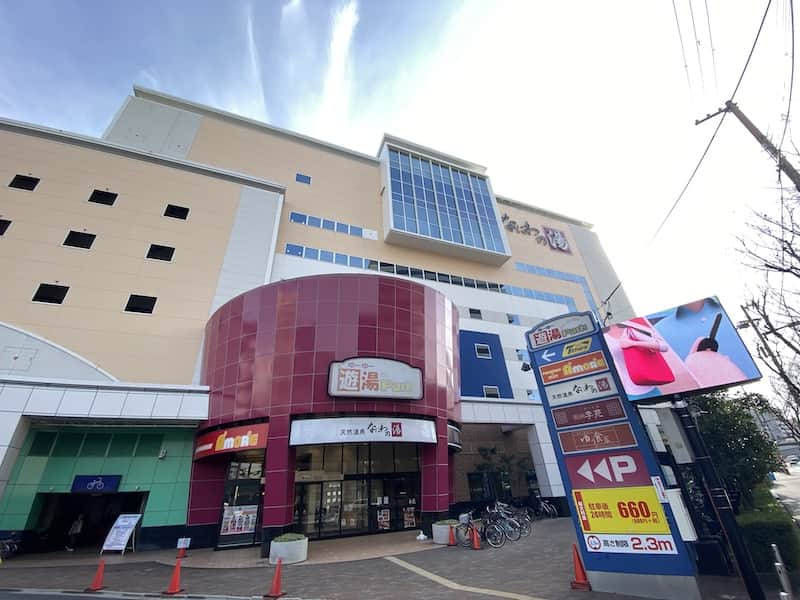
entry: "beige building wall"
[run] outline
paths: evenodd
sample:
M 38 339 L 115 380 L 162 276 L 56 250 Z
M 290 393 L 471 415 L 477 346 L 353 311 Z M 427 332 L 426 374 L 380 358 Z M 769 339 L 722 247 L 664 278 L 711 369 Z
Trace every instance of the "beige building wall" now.
M 278 236 L 277 252 L 282 253 L 289 242 L 327 250 L 488 281 L 532 288 L 573 297 L 579 310 L 589 310 L 582 287 L 575 283 L 517 271 L 514 261 L 522 261 L 548 268 L 588 277 L 585 266 L 567 222 L 513 206 L 497 205 L 501 214 L 505 212 L 521 223 L 527 221 L 540 229 L 544 226 L 563 231 L 570 243 L 571 253 L 563 253 L 537 243 L 533 237 L 506 231 L 513 257 L 499 267 L 382 242 L 383 220 L 380 168 L 378 161 L 339 151 L 263 128 L 206 115 L 202 119 L 187 158 L 193 161 L 239 171 L 286 185 L 285 207 Z M 378 232 L 378 241 L 370 240 L 290 222 L 289 215 L 292 210 L 372 229 Z M 311 185 L 294 182 L 296 173 L 312 176 Z
M 13 222 L 0 241 L 0 271 L 4 274 L 0 294 L 0 320 L 50 340 L 82 356 L 122 380 L 190 384 L 239 199 L 241 186 L 232 182 L 72 144 L 0 130 L 0 217 Z M 56 283 L 70 288 L 63 305 L 53 305 L 31 301 L 40 283 Z M 147 315 L 123 312 L 130 293 L 158 297 L 154 313 Z M 98 235 L 90 250 L 61 246 L 70 229 Z M 144 258 L 152 242 L 176 248 L 171 263 Z M 28 174 L 42 179 L 33 192 L 7 187 L 15 174 Z M 87 202 L 94 188 L 119 193 L 113 207 Z M 168 203 L 188 207 L 191 212 L 187 221 L 162 216 Z

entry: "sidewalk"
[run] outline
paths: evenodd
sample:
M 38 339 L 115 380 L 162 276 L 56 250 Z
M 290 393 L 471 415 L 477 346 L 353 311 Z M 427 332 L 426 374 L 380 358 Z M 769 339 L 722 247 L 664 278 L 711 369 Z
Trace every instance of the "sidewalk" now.
M 409 598 L 422 598 L 434 600 L 475 600 L 500 597 L 518 600 L 634 600 L 626 596 L 572 591 L 568 587 L 573 575 L 570 554 L 575 532 L 568 518 L 537 523 L 531 537 L 498 549 L 475 551 L 459 547 L 409 553 L 396 558 L 372 558 L 347 562 L 307 563 L 283 567 L 283 589 L 292 597 L 334 600 L 370 599 L 399 600 Z M 216 559 L 232 552 L 194 551 L 194 556 L 213 555 L 214 560 L 208 559 L 205 567 L 191 566 L 182 569 L 182 587 L 191 595 L 262 596 L 269 588 L 275 568 L 266 566 L 243 566 L 250 558 L 221 570 L 222 565 Z M 71 567 L 45 565 L 46 561 L 20 558 L 5 562 L 0 569 L 0 588 L 43 588 L 65 590 L 82 590 L 88 585 L 95 571 L 96 559 L 87 565 L 85 557 L 75 557 Z M 135 559 L 107 565 L 105 583 L 109 590 L 146 593 L 157 593 L 167 588 L 173 567 L 153 560 L 156 553 L 143 553 Z M 725 578 L 702 578 L 703 600 L 747 600 L 747 595 L 737 580 Z M 363 547 L 372 546 L 373 540 L 387 536 L 351 538 Z M 310 556 L 315 554 L 315 546 L 325 542 L 310 543 Z M 483 593 L 465 590 L 464 586 L 483 589 Z M 138 558 L 154 557 L 144 563 Z

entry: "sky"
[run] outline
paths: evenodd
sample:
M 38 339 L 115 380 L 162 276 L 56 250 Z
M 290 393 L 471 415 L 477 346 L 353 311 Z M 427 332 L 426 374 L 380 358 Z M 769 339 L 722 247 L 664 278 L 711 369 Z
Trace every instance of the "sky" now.
M 645 314 L 712 294 L 719 295 L 735 322 L 742 318 L 738 306 L 759 281 L 756 274 L 743 268 L 737 249 L 754 211 L 773 211 L 780 197 L 775 165 L 735 118 L 729 115 L 692 185 L 659 235 L 649 243 L 697 162 L 717 121 L 695 126 L 694 120 L 718 109 L 731 96 L 768 1 L 677 0 L 673 3 L 635 0 L 554 2 L 541 0 L 189 0 L 118 2 L 83 0 L 0 0 L 0 116 L 99 137 L 135 83 L 374 155 L 384 131 L 486 166 L 496 193 L 593 223 L 637 313 Z M 778 140 L 786 119 L 791 60 L 790 0 L 773 0 L 755 53 L 735 101 L 766 134 Z M 791 119 L 785 147 L 793 153 Z

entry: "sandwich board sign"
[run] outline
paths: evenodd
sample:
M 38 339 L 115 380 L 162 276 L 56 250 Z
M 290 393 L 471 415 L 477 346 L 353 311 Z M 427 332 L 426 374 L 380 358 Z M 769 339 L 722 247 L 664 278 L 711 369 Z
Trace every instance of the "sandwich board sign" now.
M 128 546 L 130 540 L 132 550 L 135 551 L 135 541 L 132 536 L 138 523 L 141 518 L 142 514 L 120 514 L 111 528 L 107 535 L 100 553 L 107 551 L 120 551 L 123 555 Z
M 694 562 L 678 530 L 676 521 L 662 489 L 660 468 L 646 432 L 634 405 L 628 401 L 599 325 L 591 312 L 568 314 L 542 322 L 526 334 L 528 349 L 533 360 L 533 369 L 577 535 L 579 549 L 593 590 L 673 600 L 700 600 L 700 595 L 695 578 Z

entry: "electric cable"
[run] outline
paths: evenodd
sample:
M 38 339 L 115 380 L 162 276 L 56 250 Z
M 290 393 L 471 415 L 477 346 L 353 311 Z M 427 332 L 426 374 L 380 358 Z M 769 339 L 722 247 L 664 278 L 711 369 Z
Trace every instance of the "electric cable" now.
M 700 78 L 701 80 L 701 88 L 704 92 L 704 76 L 701 55 L 700 46 L 701 44 L 697 34 L 696 24 L 693 9 L 692 0 L 688 0 L 690 14 L 695 41 L 698 60 Z
M 692 91 L 687 59 L 686 58 L 684 43 L 680 26 L 679 21 L 675 0 L 672 0 L 673 11 L 674 11 L 676 25 L 680 43 L 682 57 L 687 79 L 687 82 L 690 92 Z
M 704 0 L 706 17 L 708 29 L 709 42 L 711 53 L 712 65 L 714 77 L 715 91 L 718 89 L 717 73 L 715 57 L 716 50 L 713 43 L 712 30 L 710 19 L 710 15 L 708 7 L 708 1 Z

